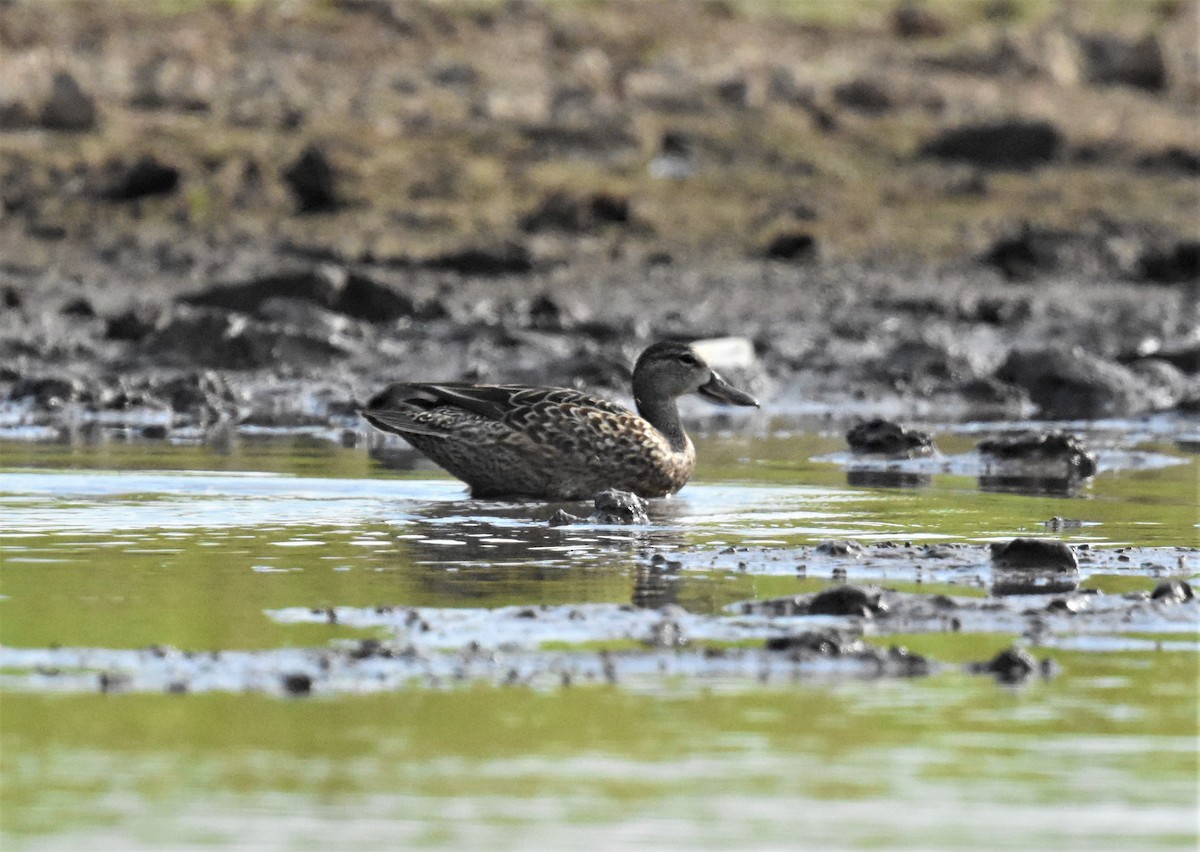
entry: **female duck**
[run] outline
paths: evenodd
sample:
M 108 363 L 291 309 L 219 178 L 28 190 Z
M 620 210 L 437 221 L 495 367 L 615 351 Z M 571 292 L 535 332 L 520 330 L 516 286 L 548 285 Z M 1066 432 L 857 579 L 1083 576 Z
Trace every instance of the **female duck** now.
M 616 404 L 572 389 L 455 383 L 395 383 L 371 399 L 361 415 L 376 428 L 397 433 L 437 464 L 469 485 L 473 497 L 523 497 L 564 500 L 586 499 L 607 488 L 630 491 L 646 498 L 673 494 L 687 482 L 695 467 L 695 448 L 680 423 L 676 398 L 694 392 L 719 403 L 757 407 L 756 399 L 728 385 L 687 343 L 659 342 L 646 349 L 635 363 L 632 382 L 638 414 Z

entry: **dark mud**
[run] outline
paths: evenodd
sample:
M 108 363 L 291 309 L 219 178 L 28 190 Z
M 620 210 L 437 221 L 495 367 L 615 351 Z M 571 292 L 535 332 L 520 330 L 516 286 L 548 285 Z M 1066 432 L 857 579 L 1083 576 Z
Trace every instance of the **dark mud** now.
M 609 5 L 516 3 L 485 7 L 398 2 L 188 7 L 167 13 L 152 5 L 11 3 L 0 8 L 1 71 L 15 83 L 0 96 L 3 214 L 0 218 L 0 428 L 35 438 L 122 427 L 153 441 L 181 429 L 317 427 L 360 430 L 353 409 L 395 379 L 510 381 L 578 386 L 625 396 L 631 359 L 649 342 L 666 337 L 736 339 L 715 362 L 775 410 L 860 416 L 937 411 L 941 419 L 1122 417 L 1197 407 L 1200 358 L 1194 115 L 1194 2 L 1133 7 L 1091 2 L 1060 18 L 990 18 L 958 6 L 922 10 L 937 26 L 903 24 L 907 11 L 849 11 L 815 20 L 771 17 L 739 3 Z M 689 44 L 757 44 L 738 61 L 715 61 Z M 989 102 L 1046 106 L 1046 110 L 967 121 Z M 111 74 L 84 74 L 102 60 Z

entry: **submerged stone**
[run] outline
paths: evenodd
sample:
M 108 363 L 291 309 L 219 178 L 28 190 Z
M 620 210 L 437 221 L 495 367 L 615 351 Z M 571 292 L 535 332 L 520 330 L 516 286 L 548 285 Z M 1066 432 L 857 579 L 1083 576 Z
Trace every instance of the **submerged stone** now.
M 1016 538 L 1006 543 L 998 542 L 991 544 L 992 561 L 997 567 L 1012 569 L 1049 570 L 1071 572 L 1078 572 L 1078 560 L 1073 549 L 1065 543 L 1057 540 L 1029 538 Z
M 592 523 L 611 524 L 648 524 L 649 519 L 646 511 L 647 505 L 646 501 L 633 493 L 614 489 L 608 489 L 595 495 L 594 500 L 595 510 L 589 518 Z

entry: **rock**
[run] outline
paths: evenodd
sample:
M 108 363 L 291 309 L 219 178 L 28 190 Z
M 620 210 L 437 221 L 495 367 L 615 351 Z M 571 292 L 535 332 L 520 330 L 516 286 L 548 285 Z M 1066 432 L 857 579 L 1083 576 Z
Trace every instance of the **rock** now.
M 570 525 L 583 522 L 584 518 L 571 514 L 560 508 L 547 520 L 547 525 L 553 527 Z
M 1200 281 L 1200 241 L 1185 240 L 1168 247 L 1153 247 L 1146 250 L 1138 260 L 1138 269 L 1142 278 L 1149 281 L 1164 283 L 1175 283 Z
M 1078 561 L 1074 551 L 1070 546 L 1061 541 L 1049 539 L 1023 538 L 1019 537 L 1007 542 L 996 542 L 991 544 L 992 561 L 998 568 L 1064 572 L 1073 573 L 1078 571 Z
M 1149 410 L 1152 406 L 1153 398 L 1143 381 L 1126 367 L 1082 350 L 1078 347 L 1050 346 L 1038 348 L 1012 349 L 995 374 L 998 379 L 1024 389 L 1038 408 L 1041 416 L 1048 419 L 1090 419 L 1125 416 Z
M 143 342 L 143 351 L 163 359 L 166 363 L 184 367 L 196 365 L 222 369 L 247 370 L 268 367 L 297 367 L 327 364 L 330 359 L 345 356 L 349 351 L 338 342 L 305 329 L 295 329 L 250 320 L 244 317 L 211 310 L 195 309 L 180 312 Z
M 82 132 L 94 129 L 97 123 L 97 111 L 94 98 L 83 90 L 72 75 L 64 71 L 59 71 L 53 78 L 50 95 L 43 105 L 38 118 L 39 125 L 50 130 L 69 132 Z
M 301 696 L 310 694 L 313 686 L 313 681 L 310 675 L 302 673 L 290 673 L 282 676 L 282 687 L 285 693 L 294 696 Z
M 1049 122 L 1014 119 L 994 123 L 966 125 L 945 130 L 922 146 L 919 152 L 921 156 L 972 163 L 980 167 L 1025 169 L 1056 159 L 1063 146 L 1062 133 Z
M 143 340 L 157 329 L 166 321 L 162 312 L 156 309 L 146 308 L 138 308 L 105 318 L 105 337 L 110 340 L 130 341 L 137 342 Z
M 1191 389 L 1189 381 L 1178 368 L 1165 359 L 1155 358 L 1144 358 L 1127 365 L 1136 377 L 1142 381 L 1149 403 L 1149 409 L 1161 411 L 1174 409 L 1188 396 Z
M 891 29 L 893 33 L 902 38 L 933 38 L 945 35 L 948 30 L 946 22 L 941 16 L 917 2 L 904 0 L 893 11 L 890 18 Z
M 389 322 L 415 315 L 419 312 L 413 299 L 392 286 L 358 272 L 350 272 L 339 294 L 331 306 L 332 310 L 350 317 L 378 323 Z
M 789 228 L 776 233 L 767 242 L 760 252 L 766 259 L 791 262 L 810 262 L 816 260 L 818 256 L 818 243 L 816 237 L 804 230 L 794 229 Z
M 1002 683 L 1014 684 L 1022 682 L 1039 669 L 1036 661 L 1028 651 L 1013 647 L 1002 652 L 986 663 L 973 663 L 967 668 L 974 673 L 992 674 Z
M 96 314 L 95 310 L 90 301 L 84 297 L 79 297 L 70 300 L 59 310 L 62 315 L 88 319 L 94 318 Z
M 869 78 L 858 78 L 838 85 L 833 89 L 833 97 L 840 104 L 850 109 L 867 114 L 882 114 L 894 106 L 894 100 L 890 92 L 881 81 Z
M 595 495 L 594 500 L 595 510 L 589 518 L 592 523 L 609 524 L 649 524 L 646 501 L 633 493 L 612 489 L 608 489 Z
M 1200 151 L 1175 146 L 1144 155 L 1137 160 L 1137 166 L 1142 169 L 1153 172 L 1172 173 L 1195 176 L 1200 175 Z
M 233 414 L 237 407 L 237 398 L 223 377 L 218 373 L 207 370 L 188 373 L 167 379 L 151 389 L 169 404 L 173 412 L 206 421 L 219 420 L 222 416 Z
M 977 444 L 979 454 L 1003 461 L 1014 461 L 1032 464 L 1039 467 L 1051 462 L 1065 466 L 1065 474 L 1062 470 L 1054 471 L 1055 475 L 1085 477 L 1095 475 L 1097 468 L 1095 457 L 1076 436 L 1064 432 L 1055 431 L 1051 432 L 1027 432 L 982 440 Z
M 877 418 L 855 425 L 846 434 L 846 439 L 853 453 L 879 455 L 891 458 L 912 458 L 933 455 L 935 448 L 929 433 L 908 429 L 898 423 Z
M 815 595 L 808 603 L 807 614 L 816 615 L 852 616 L 867 618 L 886 612 L 886 606 L 881 603 L 879 591 L 869 591 L 859 587 L 847 585 L 838 585 L 825 590 Z
M 8 396 L 8 400 L 32 399 L 37 407 L 45 409 L 58 408 L 67 403 L 82 399 L 85 395 L 84 385 L 74 377 L 42 377 L 40 378 L 21 378 L 15 383 Z
M 861 642 L 836 630 L 826 632 L 808 631 L 798 634 L 770 637 L 765 640 L 765 649 L 769 651 L 785 651 L 798 652 L 804 655 L 821 656 L 841 656 L 845 653 L 860 649 Z
M 318 266 L 284 270 L 238 284 L 214 286 L 199 293 L 183 296 L 180 301 L 188 305 L 248 313 L 256 313 L 265 300 L 277 298 L 288 298 L 308 301 L 326 307 L 333 307 L 348 284 L 349 274 L 344 268 L 331 264 L 323 264 Z
M 495 246 L 471 246 L 439 254 L 420 261 L 419 265 L 431 269 L 451 271 L 466 275 L 493 276 L 529 273 L 534 267 L 532 257 L 527 247 L 519 243 L 508 241 Z
M 860 559 L 864 553 L 864 548 L 860 543 L 847 540 L 826 540 L 821 542 L 814 548 L 814 552 L 822 555 L 843 557 L 848 556 Z
M 123 168 L 98 192 L 101 198 L 111 201 L 129 201 L 149 196 L 169 194 L 176 190 L 180 181 L 180 172 L 177 168 L 163 163 L 150 155 L 145 155 L 128 167 Z
M 1067 252 L 1066 247 L 1074 236 L 1064 231 L 1037 227 L 1024 223 L 1018 234 L 1001 238 L 981 257 L 981 261 L 1000 270 L 1007 278 L 1015 280 L 1029 280 L 1037 275 L 1055 271 L 1064 266 Z
M 518 227 L 527 232 L 558 230 L 573 233 L 585 233 L 606 225 L 614 224 L 625 225 L 631 221 L 630 204 L 628 197 L 606 193 L 594 193 L 574 194 L 562 191 L 554 191 L 545 196 L 534 210 L 522 217 Z
M 1193 600 L 1195 596 L 1194 590 L 1188 582 L 1177 579 L 1169 579 L 1159 583 L 1152 592 L 1150 596 L 1152 600 L 1156 600 L 1166 603 L 1182 603 Z
M 332 164 L 321 146 L 313 143 L 306 147 L 297 160 L 285 169 L 282 176 L 295 198 L 298 212 L 303 213 L 327 212 L 338 208 L 341 204 L 338 196 L 336 174 Z
M 1101 84 L 1126 85 L 1151 91 L 1161 91 L 1166 88 L 1168 81 L 1166 62 L 1161 44 L 1155 35 L 1149 34 L 1135 41 L 1113 34 L 1100 34 L 1080 37 L 1079 42 L 1083 56 L 1085 77 L 1091 82 Z
M 390 285 L 359 272 L 348 272 L 343 268 L 330 263 L 302 269 L 286 270 L 239 284 L 217 286 L 182 299 L 186 304 L 249 313 L 260 313 L 265 302 L 279 299 L 302 301 L 354 318 L 374 322 L 389 322 L 418 314 L 417 306 L 411 298 Z

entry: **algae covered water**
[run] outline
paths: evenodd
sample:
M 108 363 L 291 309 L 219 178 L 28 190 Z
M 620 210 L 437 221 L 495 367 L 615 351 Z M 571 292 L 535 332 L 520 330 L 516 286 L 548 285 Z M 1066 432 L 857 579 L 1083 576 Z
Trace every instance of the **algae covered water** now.
M 4 848 L 323 847 L 479 846 L 638 847 L 1193 847 L 1196 837 L 1197 601 L 1154 591 L 1197 576 L 1197 459 L 1166 429 L 1101 443 L 1101 473 L 1074 495 L 1004 493 L 980 487 L 970 427 L 937 436 L 944 455 L 904 471 L 906 488 L 864 487 L 847 465 L 840 436 L 764 429 L 757 436 L 712 434 L 698 441 L 702 469 L 681 495 L 651 503 L 649 525 L 548 524 L 554 505 L 466 500 L 460 484 L 425 469 L 403 470 L 322 437 L 243 437 L 219 446 L 113 441 L 84 445 L 6 442 L 0 448 L 0 717 Z M 1018 536 L 1061 538 L 1079 553 L 1079 570 L 1011 595 L 986 546 Z M 868 591 L 872 608 L 852 615 L 785 613 L 775 605 L 848 585 Z M 1009 684 L 975 666 L 1017 645 L 1039 668 Z M 813 634 L 832 644 L 818 654 L 795 642 Z

